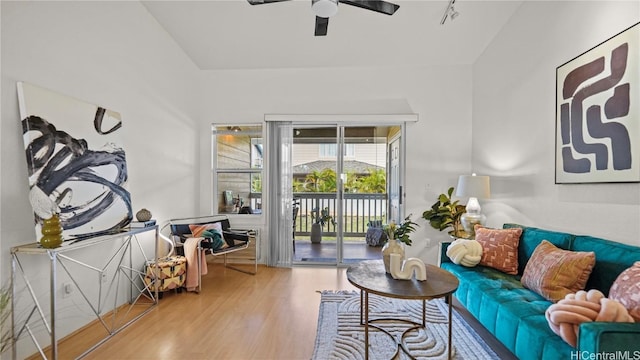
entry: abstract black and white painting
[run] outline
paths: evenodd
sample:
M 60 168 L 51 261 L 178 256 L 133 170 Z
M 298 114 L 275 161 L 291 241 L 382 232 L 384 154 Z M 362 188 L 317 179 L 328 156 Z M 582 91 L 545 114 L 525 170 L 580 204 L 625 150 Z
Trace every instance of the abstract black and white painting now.
M 131 196 L 127 188 L 127 170 L 124 150 L 120 144 L 122 121 L 119 113 L 94 105 L 24 82 L 19 82 L 17 86 L 30 189 L 29 195 L 34 211 L 36 227 L 36 238 L 41 237 L 40 230 L 43 219 L 34 202 L 34 198 L 50 202 L 58 212 L 63 229 L 63 240 L 80 240 L 104 234 L 119 232 L 132 220 Z
M 571 183 L 640 182 L 640 23 L 639 23 L 618 34 L 557 68 L 556 75 L 556 163 L 555 180 L 556 184 Z

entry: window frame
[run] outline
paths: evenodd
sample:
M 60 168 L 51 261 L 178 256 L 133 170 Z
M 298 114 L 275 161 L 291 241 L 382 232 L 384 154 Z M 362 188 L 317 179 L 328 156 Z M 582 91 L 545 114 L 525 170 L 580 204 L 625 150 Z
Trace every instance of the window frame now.
M 211 185 L 212 192 L 211 201 L 211 206 L 212 214 L 229 215 L 239 215 L 262 216 L 264 208 L 264 186 L 260 191 L 255 203 L 252 201 L 254 193 L 252 187 L 253 176 L 258 174 L 262 185 L 264 184 L 265 174 L 265 156 L 264 152 L 265 128 L 264 123 L 259 122 L 257 123 L 245 123 L 241 124 L 225 123 L 213 123 L 211 126 L 211 174 L 212 178 Z M 262 144 L 262 163 L 261 167 L 252 167 L 254 160 L 254 150 L 250 148 L 248 161 L 249 167 L 239 167 L 219 168 L 219 143 L 218 136 L 222 135 L 239 136 L 249 136 L 251 145 L 253 146 L 253 139 L 261 139 L 259 144 Z M 221 210 L 222 203 L 225 199 L 224 189 L 220 188 L 219 175 L 227 175 L 230 174 L 248 174 L 250 183 L 247 198 L 248 202 L 243 205 L 250 205 L 254 213 L 250 214 L 242 214 L 237 211 L 225 211 Z M 250 129 L 237 131 L 236 127 L 241 129 L 246 128 Z M 232 194 L 233 198 L 240 194 Z

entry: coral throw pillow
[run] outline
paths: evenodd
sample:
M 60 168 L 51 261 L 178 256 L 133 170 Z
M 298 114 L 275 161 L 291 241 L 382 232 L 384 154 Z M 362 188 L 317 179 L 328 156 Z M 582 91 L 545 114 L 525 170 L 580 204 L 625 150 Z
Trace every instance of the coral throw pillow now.
M 482 256 L 479 264 L 489 267 L 494 268 L 505 273 L 514 275 L 518 273 L 518 248 L 520 237 L 522 233 L 522 228 L 500 229 L 492 229 L 483 227 L 477 224 L 474 229 L 475 231 L 475 239 L 482 247 Z
M 530 289 L 551 301 L 556 302 L 562 299 L 568 294 L 583 290 L 595 264 L 595 256 L 594 252 L 576 252 L 565 250 L 558 248 L 546 240 L 543 240 L 536 248 L 526 266 L 521 281 L 523 286 Z
M 617 301 L 624 305 L 636 322 L 640 322 L 640 261 L 634 263 L 631 267 L 623 271 L 614 282 L 610 290 L 609 298 Z

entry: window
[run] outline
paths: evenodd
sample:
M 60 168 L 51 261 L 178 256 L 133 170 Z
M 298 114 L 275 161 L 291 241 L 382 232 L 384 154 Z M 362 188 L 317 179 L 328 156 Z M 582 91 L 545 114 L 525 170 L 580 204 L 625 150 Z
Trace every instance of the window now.
M 262 206 L 263 151 L 263 140 L 262 125 L 249 125 L 245 126 L 231 125 L 214 125 L 212 134 L 213 142 L 213 180 L 214 194 L 213 198 L 214 208 L 220 214 L 238 213 L 243 214 L 261 214 Z
M 330 144 L 319 144 L 319 158 L 336 158 L 337 154 L 337 146 L 334 142 Z M 344 157 L 355 157 L 355 144 L 344 144 Z

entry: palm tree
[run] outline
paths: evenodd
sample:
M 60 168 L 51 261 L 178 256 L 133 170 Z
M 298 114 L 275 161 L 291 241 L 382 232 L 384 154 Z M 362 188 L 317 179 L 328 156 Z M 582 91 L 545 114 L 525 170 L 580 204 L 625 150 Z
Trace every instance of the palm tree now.
M 386 193 L 386 171 L 383 169 L 369 169 L 369 174 L 361 179 L 360 184 L 361 185 L 359 189 L 362 193 Z
M 319 192 L 320 185 L 321 179 L 321 174 L 319 171 L 315 170 L 306 175 L 305 181 L 305 185 L 304 186 L 306 191 L 311 192 Z
M 336 174 L 333 169 L 324 168 L 320 174 L 320 183 L 319 192 L 337 192 L 337 187 Z
M 359 177 L 352 171 L 351 171 L 347 173 L 345 184 L 345 192 L 351 193 L 358 192 L 358 191 L 360 187 L 360 177 Z

